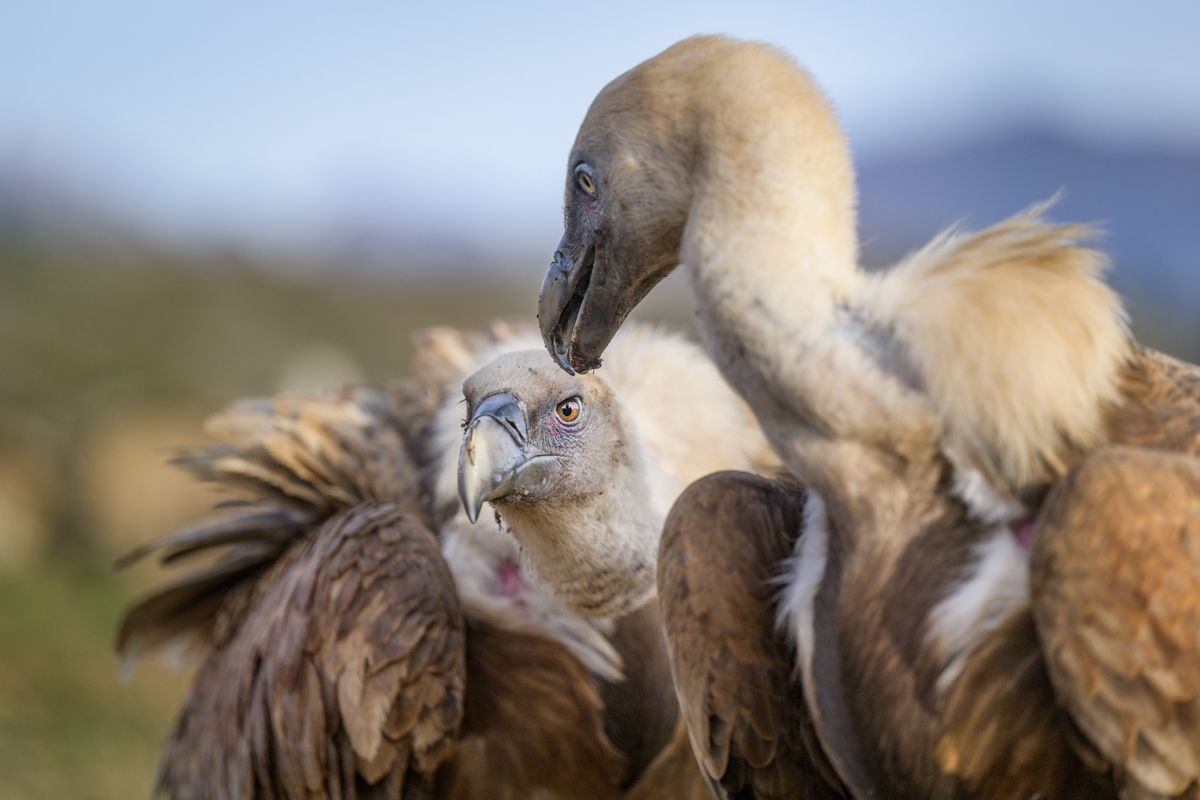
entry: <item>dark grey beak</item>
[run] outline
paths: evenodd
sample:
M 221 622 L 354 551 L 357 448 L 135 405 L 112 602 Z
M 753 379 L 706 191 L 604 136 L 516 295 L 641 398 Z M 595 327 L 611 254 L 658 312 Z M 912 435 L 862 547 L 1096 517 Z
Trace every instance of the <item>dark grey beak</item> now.
M 629 274 L 627 266 L 613 256 L 611 247 L 593 234 L 573 246 L 565 234 L 544 277 L 539 296 L 538 319 L 545 347 L 558 365 L 571 374 L 588 372 L 601 367 L 603 353 L 629 314 L 650 290 L 671 269 L 649 270 L 646 277 Z
M 576 373 L 571 356 L 572 339 L 585 294 L 589 285 L 595 250 L 590 250 L 579 263 L 575 263 L 565 254 L 566 242 L 565 236 L 557 248 L 539 291 L 538 320 L 546 348 L 559 366 L 571 375 Z
M 467 426 L 458 462 L 458 486 L 460 499 L 471 523 L 477 520 L 483 503 L 521 492 L 533 492 L 550 477 L 549 469 L 558 457 L 546 455 L 529 456 L 527 426 L 524 412 L 517 398 L 508 393 L 498 393 L 483 399 Z

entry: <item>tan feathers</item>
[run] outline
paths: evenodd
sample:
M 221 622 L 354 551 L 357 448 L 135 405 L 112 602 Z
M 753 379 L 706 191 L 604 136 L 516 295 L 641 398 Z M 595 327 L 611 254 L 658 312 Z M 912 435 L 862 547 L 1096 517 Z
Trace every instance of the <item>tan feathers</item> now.
M 925 389 L 944 425 L 944 447 L 954 456 L 983 463 L 985 474 L 1010 488 L 1061 475 L 1072 453 L 1092 447 L 1102 438 L 1104 408 L 1118 399 L 1121 369 L 1132 348 L 1120 299 L 1101 279 L 1107 263 L 1103 255 L 1085 245 L 1098 234 L 1090 225 L 1058 225 L 1045 220 L 1046 203 L 977 233 L 945 232 L 906 261 L 864 286 L 864 308 L 879 322 L 893 329 L 925 382 Z

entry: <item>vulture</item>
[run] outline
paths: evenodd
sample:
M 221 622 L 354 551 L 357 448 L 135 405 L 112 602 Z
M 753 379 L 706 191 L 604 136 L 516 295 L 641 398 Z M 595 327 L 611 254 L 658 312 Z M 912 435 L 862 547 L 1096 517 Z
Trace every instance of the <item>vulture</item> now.
M 126 611 L 116 645 L 129 664 L 151 650 L 196 657 L 200 665 L 162 757 L 157 789 L 176 798 L 436 797 L 441 798 L 694 798 L 710 794 L 691 752 L 673 688 L 653 590 L 658 539 L 669 505 L 688 483 L 713 469 L 753 469 L 770 451 L 747 408 L 696 346 L 673 334 L 633 326 L 612 342 L 630 368 L 598 376 L 567 376 L 545 355 L 535 328 L 496 323 L 484 333 L 437 328 L 420 337 L 410 377 L 387 387 L 356 386 L 323 396 L 285 396 L 236 404 L 207 425 L 219 444 L 183 452 L 181 465 L 230 494 L 217 513 L 128 555 L 125 564 L 157 552 L 166 565 L 191 562 L 194 566 Z M 477 513 L 485 500 L 495 505 L 504 524 Z
M 608 345 L 631 309 L 678 264 L 688 271 L 704 343 L 724 377 L 747 401 L 795 484 L 729 472 L 706 477 L 682 494 L 666 521 L 658 562 L 658 589 L 674 677 L 696 755 L 710 780 L 731 796 L 783 797 L 788 780 L 863 797 L 1200 797 L 1200 370 L 1139 345 L 1129 333 L 1121 301 L 1102 279 L 1106 259 L 1091 246 L 1092 227 L 1048 222 L 1044 204 L 974 234 L 953 228 L 887 271 L 867 272 L 858 267 L 854 173 L 846 141 L 828 101 L 807 73 L 772 46 L 720 37 L 688 38 L 614 79 L 592 101 L 569 155 L 563 235 L 541 288 L 538 315 L 545 346 L 566 373 L 583 373 L 624 357 Z M 775 638 L 748 640 L 745 620 L 779 615 Z

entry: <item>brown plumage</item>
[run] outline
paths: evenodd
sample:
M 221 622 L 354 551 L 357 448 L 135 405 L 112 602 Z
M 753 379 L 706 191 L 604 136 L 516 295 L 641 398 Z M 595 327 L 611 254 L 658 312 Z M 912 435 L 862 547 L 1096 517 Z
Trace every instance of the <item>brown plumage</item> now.
M 1117 785 L 1130 797 L 1200 797 L 1200 659 L 1200 606 L 1196 590 L 1200 566 L 1200 460 L 1186 456 L 1124 447 L 1104 448 L 1077 465 L 1052 491 L 1042 510 L 1031 556 L 1032 600 L 1030 609 L 1012 617 L 998 633 L 986 639 L 947 699 L 939 763 L 974 787 L 1010 786 L 1011 794 L 1074 797 L 1116 796 Z M 996 681 L 995 674 L 1009 675 L 1008 681 Z
M 159 552 L 166 563 L 221 553 L 127 611 L 118 634 L 118 649 L 129 663 L 152 649 L 179 648 L 202 659 L 189 695 L 165 747 L 158 790 L 179 798 L 303 797 L 590 798 L 701 797 L 707 790 L 686 748 L 653 604 L 616 620 L 609 633 L 567 611 L 519 577 L 515 565 L 462 537 L 450 551 L 447 537 L 466 523 L 454 497 L 438 494 L 437 483 L 457 452 L 438 453 L 437 419 L 466 373 L 527 334 L 499 324 L 482 335 L 436 329 L 421 340 L 411 378 L 386 389 L 356 387 L 322 398 L 285 397 L 236 405 L 208 425 L 221 444 L 186 452 L 179 460 L 188 470 L 232 493 L 216 515 L 130 555 L 126 562 Z
M 924 631 L 911 625 L 941 599 L 985 531 L 952 505 L 894 560 L 846 557 L 831 547 L 813 612 L 816 649 L 809 708 L 801 700 L 787 635 L 774 627 L 776 575 L 798 531 L 806 495 L 785 483 L 734 473 L 717 474 L 690 487 L 668 518 L 660 558 L 660 595 L 678 687 L 701 766 L 732 797 L 840 796 L 1025 798 L 1196 797 L 1197 721 L 1200 698 L 1200 619 L 1195 588 L 1200 569 L 1200 466 L 1194 458 L 1116 447 L 1102 450 L 1076 466 L 1049 496 L 1034 538 L 1031 602 L 978 640 L 949 688 L 940 693 L 936 684 L 946 665 L 924 644 Z
M 1090 226 L 1051 223 L 1044 204 L 977 233 L 948 232 L 890 270 L 869 273 L 858 267 L 853 166 L 838 121 L 814 80 L 788 57 L 770 46 L 718 37 L 686 39 L 613 80 L 592 102 L 572 146 L 565 188 L 564 232 L 542 286 L 538 316 L 546 348 L 565 371 L 584 372 L 620 358 L 608 344 L 634 306 L 677 265 L 688 270 L 703 339 L 723 375 L 748 402 L 786 468 L 808 486 L 803 534 L 788 569 L 780 616 L 797 649 L 798 680 L 808 711 L 791 722 L 798 731 L 811 723 L 832 765 L 853 795 L 896 797 L 1193 797 L 1200 781 L 1184 742 L 1200 741 L 1200 722 L 1190 693 L 1200 649 L 1185 621 L 1200 602 L 1200 569 L 1195 561 L 1195 493 L 1180 476 L 1195 468 L 1200 434 L 1200 371 L 1139 347 L 1130 337 L 1120 299 L 1102 279 L 1106 262 Z M 711 741 L 711 720 L 688 714 L 700 760 L 722 778 L 722 744 Z M 725 523 L 697 514 L 673 541 L 715 541 L 732 535 Z M 771 564 L 731 572 L 719 591 L 754 598 Z M 1047 494 L 1075 512 L 1033 520 Z M 711 692 L 718 680 L 683 677 L 680 691 Z M 761 746 L 731 737 L 731 764 Z M 701 558 L 677 561 L 686 576 L 705 574 Z M 681 632 L 668 625 L 669 638 L 695 640 L 697 627 Z M 1137 447 L 1118 470 L 1113 448 Z M 672 642 L 678 658 L 705 648 Z M 731 612 L 714 630 L 732 630 L 740 617 Z M 1099 554 L 1121 554 L 1120 575 Z M 717 607 L 694 603 L 699 619 Z
M 779 564 L 790 555 L 802 531 L 805 494 L 799 487 L 742 473 L 716 473 L 695 483 L 680 497 L 665 525 L 659 559 L 659 595 L 677 685 L 700 765 L 724 796 L 766 798 L 830 798 L 843 796 L 838 779 L 817 742 L 800 688 L 794 680 L 792 650 L 777 630 L 774 608 Z
M 1032 559 L 1034 612 L 1049 671 L 1060 701 L 1102 758 L 1124 773 L 1131 797 L 1200 797 L 1200 584 L 1200 459 L 1115 447 L 1087 459 L 1057 487 L 1044 508 Z

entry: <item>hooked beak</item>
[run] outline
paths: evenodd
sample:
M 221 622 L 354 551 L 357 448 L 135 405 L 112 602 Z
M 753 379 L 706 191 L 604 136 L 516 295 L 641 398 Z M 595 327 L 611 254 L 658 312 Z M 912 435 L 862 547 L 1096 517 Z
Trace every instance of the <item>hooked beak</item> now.
M 653 287 L 671 269 L 646 269 L 644 275 L 632 275 L 610 245 L 597 235 L 589 234 L 586 240 L 572 247 L 565 234 L 545 276 L 539 295 L 538 320 L 546 349 L 560 367 L 570 374 L 589 372 L 601 366 L 601 356 L 629 314 Z
M 571 259 L 565 253 L 568 239 L 564 236 L 557 249 L 545 276 L 539 293 L 538 318 L 545 346 L 558 365 L 571 375 L 599 366 L 599 359 L 593 364 L 581 364 L 576 356 L 578 345 L 576 340 L 578 319 L 590 286 L 595 260 L 596 249 L 594 245 L 587 247 L 580 259 Z
M 459 456 L 458 471 L 458 486 L 460 499 L 471 523 L 477 520 L 483 503 L 537 488 L 549 478 L 548 467 L 559 459 L 552 455 L 528 455 L 528 438 L 525 416 L 518 400 L 510 393 L 499 393 L 490 396 L 480 403 L 467 426 Z

